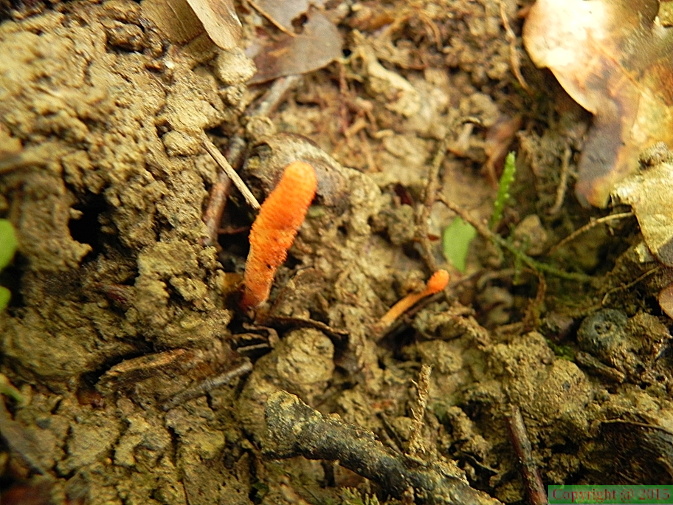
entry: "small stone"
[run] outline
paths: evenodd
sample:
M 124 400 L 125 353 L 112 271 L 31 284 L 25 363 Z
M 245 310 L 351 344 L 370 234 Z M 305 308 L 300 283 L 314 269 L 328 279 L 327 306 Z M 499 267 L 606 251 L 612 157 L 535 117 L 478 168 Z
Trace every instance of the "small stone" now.
M 528 215 L 517 226 L 513 233 L 513 237 L 517 244 L 524 249 L 529 256 L 537 256 L 542 254 L 546 250 L 548 241 L 548 233 L 544 228 L 538 215 Z
M 582 349 L 602 359 L 610 360 L 615 351 L 621 346 L 625 336 L 625 330 L 627 322 L 627 317 L 623 312 L 612 309 L 606 309 L 598 311 L 584 319 L 578 331 L 577 338 L 579 344 Z

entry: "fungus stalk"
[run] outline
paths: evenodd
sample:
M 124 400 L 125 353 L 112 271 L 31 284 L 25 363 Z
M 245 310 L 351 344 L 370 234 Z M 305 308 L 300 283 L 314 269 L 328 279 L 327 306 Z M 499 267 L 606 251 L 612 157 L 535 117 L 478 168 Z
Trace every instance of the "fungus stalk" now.
M 429 279 L 424 290 L 417 293 L 411 293 L 400 300 L 379 320 L 379 327 L 384 328 L 389 326 L 399 317 L 405 312 L 422 299 L 443 290 L 448 285 L 449 279 L 449 273 L 445 270 L 438 270 Z
M 317 187 L 317 180 L 314 168 L 308 163 L 296 161 L 286 167 L 279 182 L 261 206 L 260 211 L 252 226 L 249 237 L 250 249 L 246 264 L 244 276 L 244 290 L 241 305 L 244 309 L 257 307 L 268 299 L 277 268 L 286 260 L 289 249 L 292 245 L 299 229 L 304 220 L 309 206 L 315 195 Z

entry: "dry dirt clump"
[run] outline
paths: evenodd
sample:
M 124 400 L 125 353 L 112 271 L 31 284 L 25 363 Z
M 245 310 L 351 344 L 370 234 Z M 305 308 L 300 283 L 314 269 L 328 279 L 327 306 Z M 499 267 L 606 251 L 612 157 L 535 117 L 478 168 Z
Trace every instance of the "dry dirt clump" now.
M 16 418 L 30 427 L 28 435 L 39 449 L 38 468 L 71 478 L 68 492 L 95 503 L 115 503 L 122 499 L 150 504 L 150 494 L 160 493 L 162 503 L 179 503 L 185 499 L 174 463 L 165 458 L 172 439 L 162 419 L 144 417 L 129 400 L 103 406 L 97 399 L 73 396 L 84 375 L 96 376 L 123 357 L 156 349 L 209 347 L 226 333 L 231 314 L 223 305 L 220 271 L 215 248 L 200 245 L 206 233 L 201 217 L 207 186 L 215 177 L 215 163 L 201 151 L 199 139 L 204 130 L 234 119 L 238 109 L 222 102 L 227 90 L 193 60 L 166 52 L 156 33 L 141 24 L 138 5 L 131 2 L 109 2 L 103 5 L 70 3 L 63 12 L 52 12 L 20 22 L 4 22 L 0 27 L 0 53 L 11 56 L 0 61 L 0 126 L 3 172 L 0 188 L 2 207 L 16 227 L 20 242 L 14 309 L 0 316 L 3 361 L 17 381 L 35 385 L 29 404 Z M 153 482 L 139 482 L 131 475 L 145 479 L 141 468 L 156 470 Z M 179 418 L 170 423 L 178 433 L 183 428 Z M 46 387 L 64 394 L 55 397 Z M 214 437 L 224 443 L 221 431 Z
M 217 81 L 209 74 L 193 68 L 194 62 L 163 53 L 161 43 L 152 32 L 140 29 L 137 5 L 113 2 L 103 6 L 83 5 L 63 13 L 51 13 L 20 23 L 4 22 L 0 36 L 3 54 L 14 55 L 2 61 L 2 116 L 4 145 L 16 145 L 13 161 L 17 168 L 2 178 L 2 194 L 22 196 L 3 200 L 18 229 L 24 266 L 20 283 L 23 309 L 3 326 L 4 352 L 24 371 L 44 377 L 75 377 L 137 347 L 138 340 L 160 346 L 203 345 L 224 332 L 230 314 L 220 306 L 215 249 L 198 245 L 205 232 L 200 218 L 208 181 L 214 177 L 215 164 L 200 151 L 198 138 L 204 130 L 233 118 L 221 99 Z M 200 315 L 207 310 L 208 322 L 204 324 Z

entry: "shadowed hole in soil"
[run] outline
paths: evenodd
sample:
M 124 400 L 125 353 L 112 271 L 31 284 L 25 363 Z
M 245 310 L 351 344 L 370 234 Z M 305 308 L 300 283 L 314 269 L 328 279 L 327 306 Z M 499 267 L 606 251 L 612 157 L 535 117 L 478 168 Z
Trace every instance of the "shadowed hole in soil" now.
M 99 218 L 102 213 L 106 208 L 105 201 L 102 195 L 90 195 L 82 199 L 83 203 L 73 207 L 74 210 L 82 213 L 79 217 L 70 219 L 68 226 L 71 235 L 73 239 L 81 243 L 87 244 L 92 247 L 92 251 L 85 257 L 85 261 L 93 258 L 102 252 L 102 239 L 105 235 L 101 233 Z

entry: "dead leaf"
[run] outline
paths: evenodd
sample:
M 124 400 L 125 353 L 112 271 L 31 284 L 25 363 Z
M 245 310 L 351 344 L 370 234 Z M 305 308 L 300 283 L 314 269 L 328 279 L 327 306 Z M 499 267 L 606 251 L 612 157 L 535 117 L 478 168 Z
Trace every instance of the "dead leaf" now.
M 497 169 L 503 167 L 505 158 L 511 144 L 517 132 L 521 127 L 522 123 L 522 116 L 518 114 L 512 117 L 503 114 L 499 116 L 494 124 L 488 128 L 484 145 L 484 149 L 487 159 L 483 170 L 488 177 L 493 187 L 497 187 L 498 178 Z
M 662 310 L 663 310 L 665 314 L 669 316 L 669 318 L 673 319 L 673 284 L 671 284 L 662 289 L 658 294 L 658 301 Z
M 669 271 L 673 265 L 673 153 L 662 143 L 646 151 L 641 158 L 642 170 L 635 174 L 629 176 L 617 183 L 611 196 L 615 202 L 630 205 L 636 215 L 644 242 L 637 245 L 636 250 L 641 261 L 646 262 L 657 260 Z M 657 297 L 661 308 L 669 317 L 673 318 L 673 284 L 669 284 L 659 291 Z
M 144 0 L 141 5 L 142 12 L 143 16 L 153 22 L 163 35 L 172 43 L 178 45 L 185 44 L 193 40 L 203 33 L 203 27 L 186 1 L 187 0 L 177 0 L 169 2 L 165 0 Z
M 626 178 L 616 185 L 613 196 L 618 202 L 630 205 L 636 215 L 645 243 L 652 254 L 659 261 L 668 266 L 673 266 L 673 161 L 669 156 L 667 160 Z
M 673 31 L 660 26 L 657 16 L 659 1 L 652 0 L 538 0 L 530 10 L 524 29 L 524 43 L 533 61 L 538 67 L 549 67 L 568 94 L 583 107 L 595 115 L 593 127 L 588 136 L 579 163 L 579 177 L 575 191 L 581 202 L 604 207 L 614 184 L 635 170 L 640 152 L 659 141 L 673 143 Z
M 303 32 L 296 35 L 283 34 L 275 42 L 271 42 L 261 47 L 254 59 L 258 71 L 250 82 L 255 83 L 263 82 L 283 76 L 306 73 L 316 70 L 325 66 L 341 56 L 342 44 L 341 37 L 336 27 L 328 17 L 320 11 L 311 10 L 308 15 L 307 21 L 303 28 Z
M 233 0 L 187 0 L 190 6 L 203 25 L 208 35 L 215 45 L 222 49 L 227 50 L 232 49 L 239 46 L 242 34 L 242 26 L 234 9 Z
M 325 0 L 249 0 L 251 5 L 256 9 L 278 28 L 292 35 L 293 31 L 293 21 L 297 19 L 302 15 L 308 12 L 310 6 L 322 7 Z
M 151 20 L 172 43 L 180 45 L 193 41 L 205 31 L 214 44 L 225 51 L 239 46 L 242 34 L 242 27 L 233 7 L 233 0 L 143 0 L 142 5 L 142 11 L 144 16 Z

